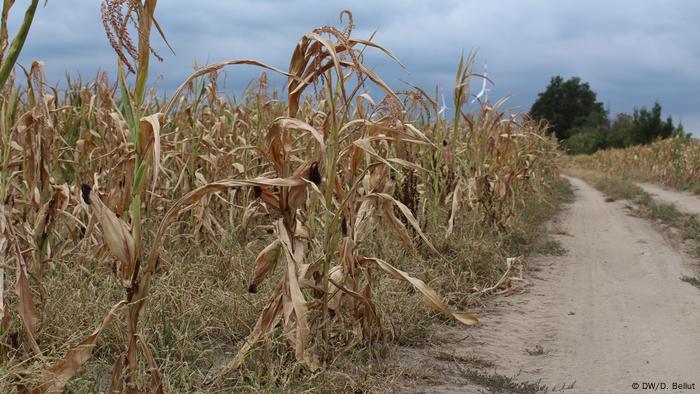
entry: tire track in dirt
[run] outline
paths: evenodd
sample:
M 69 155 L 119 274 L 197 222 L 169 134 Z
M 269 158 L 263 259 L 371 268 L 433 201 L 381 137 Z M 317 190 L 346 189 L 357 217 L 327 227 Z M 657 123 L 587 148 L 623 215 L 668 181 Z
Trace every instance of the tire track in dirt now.
M 570 393 L 621 393 L 642 391 L 631 388 L 633 383 L 664 382 L 672 393 L 691 392 L 695 390 L 670 390 L 673 382 L 694 383 L 700 393 L 700 290 L 678 279 L 692 273 L 695 269 L 690 259 L 680 253 L 646 220 L 626 214 L 624 204 L 619 202 L 606 202 L 603 195 L 579 179 L 568 178 L 575 189 L 576 199 L 551 224 L 553 235 L 568 252 L 563 256 L 532 256 L 526 277 L 530 285 L 527 291 L 507 297 L 498 297 L 480 314 L 481 324 L 474 328 L 448 330 L 444 338 L 466 338 L 455 343 L 440 345 L 432 349 L 407 350 L 401 357 L 419 371 L 438 371 L 426 385 L 405 387 L 410 392 L 489 392 L 484 386 L 475 385 L 464 373 L 465 368 L 512 377 L 519 381 L 538 381 L 552 388 L 575 383 Z M 454 354 L 459 361 L 439 361 L 434 355 Z M 477 369 L 476 363 L 465 360 L 494 363 L 495 367 Z

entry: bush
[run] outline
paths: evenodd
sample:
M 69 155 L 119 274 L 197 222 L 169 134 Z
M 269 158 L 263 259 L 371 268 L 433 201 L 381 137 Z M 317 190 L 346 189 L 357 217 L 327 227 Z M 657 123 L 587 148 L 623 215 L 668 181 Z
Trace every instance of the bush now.
M 562 145 L 566 148 L 568 152 L 575 154 L 590 154 L 606 147 L 606 136 L 603 131 L 597 130 L 586 129 L 584 130 L 578 130 L 570 137 L 564 141 Z

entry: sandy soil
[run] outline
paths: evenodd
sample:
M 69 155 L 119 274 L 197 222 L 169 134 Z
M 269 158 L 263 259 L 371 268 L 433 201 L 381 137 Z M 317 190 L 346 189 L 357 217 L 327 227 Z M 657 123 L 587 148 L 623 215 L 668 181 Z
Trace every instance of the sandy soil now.
M 568 252 L 562 256 L 532 257 L 526 275 L 528 286 L 523 292 L 506 297 L 495 297 L 488 307 L 480 312 L 481 324 L 474 328 L 453 328 L 437 336 L 446 342 L 429 349 L 406 349 L 400 357 L 416 370 L 425 374 L 419 384 L 402 388 L 408 392 L 449 392 L 470 393 L 489 392 L 488 388 L 474 384 L 465 371 L 472 370 L 513 377 L 520 382 L 539 380 L 553 390 L 575 383 L 568 393 L 631 393 L 649 390 L 633 389 L 633 383 L 662 382 L 668 386 L 666 392 L 700 392 L 700 290 L 678 279 L 694 272 L 693 262 L 675 250 L 650 222 L 626 214 L 624 202 L 606 202 L 603 196 L 581 180 L 569 178 L 576 190 L 576 201 L 564 210 L 551 225 L 552 234 Z M 695 383 L 696 390 L 671 390 L 673 382 Z
M 640 183 L 639 186 L 657 200 L 669 204 L 674 204 L 677 209 L 683 212 L 693 214 L 700 214 L 700 197 L 691 193 L 672 190 L 655 184 L 647 183 Z

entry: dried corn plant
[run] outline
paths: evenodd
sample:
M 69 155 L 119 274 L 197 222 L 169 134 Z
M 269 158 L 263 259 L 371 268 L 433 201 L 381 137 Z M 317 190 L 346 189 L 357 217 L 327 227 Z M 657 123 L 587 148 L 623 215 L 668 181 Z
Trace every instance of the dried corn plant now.
M 323 341 L 328 341 L 329 311 L 339 312 L 328 307 L 332 299 L 341 295 L 330 295 L 332 284 L 357 295 L 365 305 L 371 305 L 371 275 L 366 275 L 365 295 L 360 295 L 358 288 L 362 271 L 359 266 L 366 266 L 364 272 L 374 263 L 394 277 L 411 283 L 423 294 L 431 307 L 451 315 L 468 324 L 476 323 L 476 319 L 470 312 L 451 312 L 433 291 L 422 282 L 380 260 L 353 255 L 350 237 L 338 238 L 337 231 L 341 218 L 345 223 L 345 233 L 354 234 L 354 228 L 374 217 L 390 213 L 389 222 L 403 241 L 412 246 L 412 242 L 406 230 L 393 214 L 393 204 L 397 205 L 428 245 L 432 246 L 409 210 L 384 191 L 392 164 L 420 168 L 416 165 L 397 158 L 385 158 L 372 147 L 373 142 L 385 145 L 384 154 L 388 153 L 388 141 L 399 138 L 424 144 L 430 144 L 419 131 L 388 118 L 378 122 L 360 118 L 351 120 L 350 105 L 360 86 L 350 93 L 345 90 L 346 78 L 355 73 L 361 84 L 366 78 L 383 88 L 390 95 L 394 95 L 382 80 L 360 62 L 361 54 L 354 46 L 378 46 L 370 41 L 350 38 L 351 22 L 344 32 L 330 27 L 318 29 L 304 36 L 296 46 L 288 73 L 288 116 L 277 118 L 269 127 L 265 140 L 267 148 L 258 147 L 258 152 L 276 178 L 257 178 L 246 181 L 222 181 L 200 187 L 182 199 L 188 201 L 218 190 L 224 185 L 239 187 L 255 181 L 254 194 L 275 217 L 271 226 L 276 237 L 256 258 L 255 276 L 248 289 L 254 292 L 261 281 L 283 260 L 283 275 L 275 287 L 269 302 L 242 348 L 228 366 L 227 371 L 239 368 L 250 350 L 279 325 L 293 348 L 298 361 L 311 369 L 317 369 L 323 352 L 310 353 L 312 330 L 321 329 Z M 322 82 L 327 90 L 321 115 L 323 133 L 300 118 L 300 101 L 304 88 Z M 318 199 L 318 209 L 323 210 L 322 221 L 324 227 L 323 258 L 309 262 L 311 253 L 305 249 L 310 233 L 308 221 L 316 218 L 307 211 L 313 199 Z M 331 272 L 355 284 L 349 288 L 331 283 Z M 312 309 L 320 309 L 320 321 L 313 322 L 308 319 Z M 343 262 L 355 258 L 358 263 L 331 265 L 340 258 Z M 393 134 L 389 138 L 383 133 L 373 136 L 373 129 Z M 341 242 L 345 247 L 342 255 L 336 256 Z M 358 188 L 364 181 L 365 189 Z

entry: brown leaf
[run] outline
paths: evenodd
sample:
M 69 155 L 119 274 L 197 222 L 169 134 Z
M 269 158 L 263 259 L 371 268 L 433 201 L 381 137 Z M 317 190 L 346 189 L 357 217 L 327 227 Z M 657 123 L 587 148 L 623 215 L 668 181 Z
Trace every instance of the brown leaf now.
M 108 314 L 94 331 L 77 346 L 70 350 L 65 357 L 47 370 L 47 376 L 44 381 L 33 393 L 61 392 L 68 381 L 76 374 L 83 364 L 89 360 L 93 349 L 98 338 L 101 333 L 115 316 L 118 310 L 128 302 L 121 301 L 112 307 Z
M 295 118 L 287 117 L 277 117 L 272 124 L 268 133 L 268 141 L 279 137 L 283 130 L 295 130 L 307 133 L 313 137 L 317 142 L 321 151 L 325 151 L 325 144 L 323 135 L 314 128 L 314 127 L 303 121 Z
M 268 209 L 278 213 L 281 212 L 279 197 L 267 187 L 263 187 L 255 186 L 254 190 L 256 197 L 260 198 Z
M 380 259 L 374 258 L 359 257 L 359 264 L 375 263 L 383 270 L 395 278 L 409 283 L 422 294 L 425 302 L 428 306 L 435 310 L 451 316 L 463 323 L 469 325 L 477 324 L 478 320 L 472 312 L 466 311 L 453 311 L 449 310 L 437 293 L 420 279 L 411 276 L 405 272 L 398 269 Z
M 369 197 L 377 197 L 386 201 L 389 201 L 398 207 L 401 212 L 416 232 L 423 240 L 430 249 L 437 254 L 441 255 L 439 251 L 434 247 L 432 243 L 422 230 L 418 221 L 414 216 L 410 209 L 406 205 L 392 197 L 391 195 L 384 193 L 373 193 L 366 196 Z
M 252 349 L 258 342 L 262 336 L 277 326 L 282 317 L 282 304 L 284 279 L 280 279 L 273 293 L 272 299 L 263 310 L 251 332 L 231 362 L 221 371 L 220 375 L 236 370 L 241 366 Z
M 126 362 L 126 353 L 121 353 L 115 361 L 112 371 L 109 388 L 107 392 L 110 394 L 114 393 L 116 394 L 122 392 L 123 381 L 122 376 L 123 378 L 124 369 Z
M 39 355 L 41 352 L 35 339 L 36 333 L 36 325 L 38 321 L 38 313 L 29 287 L 27 271 L 23 258 L 17 258 L 17 271 L 16 290 L 19 300 L 17 307 L 18 312 L 22 319 L 22 322 L 27 332 L 30 344 L 35 354 Z
M 139 344 L 141 348 L 145 358 L 149 366 L 150 384 L 149 391 L 147 392 L 152 393 L 163 394 L 164 392 L 162 379 L 160 374 L 155 360 L 148 346 L 142 336 L 139 335 L 138 338 Z
M 380 201 L 379 203 L 382 209 L 383 213 L 382 217 L 388 221 L 389 228 L 394 232 L 402 243 L 411 250 L 412 253 L 416 254 L 417 252 L 416 248 L 407 229 L 403 223 L 395 216 L 394 211 L 393 205 L 384 201 Z
M 103 204 L 99 197 L 91 189 L 88 185 L 82 184 L 81 189 L 83 200 L 93 208 L 102 229 L 103 237 L 105 243 L 110 251 L 118 260 L 117 269 L 117 276 L 123 287 L 131 288 L 132 284 L 131 282 L 137 259 L 134 240 L 126 223 L 116 216 L 116 214 Z
M 11 205 L 2 205 L 0 209 L 0 214 L 3 218 L 4 223 L 4 238 L 8 244 L 13 247 L 16 255 L 16 278 L 15 291 L 18 296 L 19 301 L 17 306 L 17 310 L 20 316 L 28 338 L 30 346 L 36 355 L 40 355 L 41 351 L 35 339 L 36 335 L 36 325 L 38 321 L 38 314 L 28 281 L 27 266 L 13 229 L 11 217 Z
M 346 278 L 346 276 L 341 265 L 337 265 L 330 268 L 329 273 L 329 281 L 331 285 L 329 289 L 328 309 L 333 311 L 337 313 L 342 305 L 342 297 L 341 286 L 342 288 Z
M 153 159 L 152 182 L 151 191 L 154 192 L 160 168 L 161 145 L 160 136 L 160 130 L 161 126 L 160 121 L 163 117 L 162 113 L 157 113 L 144 117 L 142 117 L 140 121 L 140 134 L 139 136 L 141 149 L 144 150 L 140 154 L 145 157 L 147 153 L 145 150 L 149 148 L 149 146 L 153 145 Z
M 254 275 L 249 286 L 249 292 L 253 293 L 257 293 L 257 287 L 277 265 L 281 244 L 279 240 L 275 240 L 261 251 L 258 255 L 255 261 Z
M 286 280 L 296 321 L 295 355 L 297 360 L 307 366 L 312 371 L 319 368 L 309 355 L 305 354 L 305 345 L 308 341 L 310 334 L 308 319 L 308 310 L 307 303 L 299 285 L 299 278 L 304 276 L 304 272 L 300 272 L 301 259 L 303 258 L 302 244 L 295 242 L 293 248 L 291 238 L 283 223 L 283 219 L 278 219 L 276 226 L 279 239 L 284 249 L 287 265 L 284 279 Z
M 191 81 L 199 77 L 221 69 L 226 66 L 231 65 L 253 65 L 276 72 L 291 78 L 297 78 L 290 74 L 276 68 L 254 60 L 242 59 L 244 60 L 234 60 L 222 62 L 205 66 L 198 69 L 183 82 L 175 91 L 167 104 L 163 107 L 162 112 L 166 117 L 174 107 L 181 93 L 188 85 Z
M 449 237 L 452 233 L 454 226 L 454 221 L 462 199 L 463 195 L 463 182 L 461 178 L 460 178 L 457 183 L 454 190 L 452 192 L 452 199 L 450 215 L 448 222 L 448 226 L 446 232 L 446 237 Z

